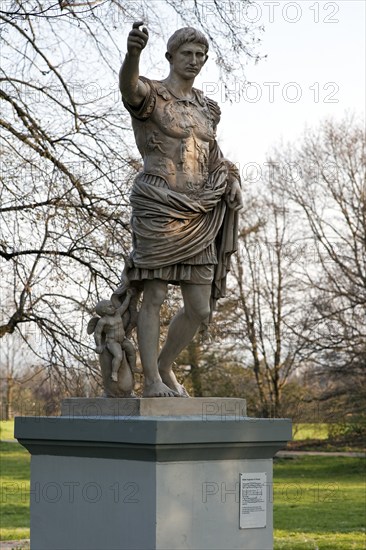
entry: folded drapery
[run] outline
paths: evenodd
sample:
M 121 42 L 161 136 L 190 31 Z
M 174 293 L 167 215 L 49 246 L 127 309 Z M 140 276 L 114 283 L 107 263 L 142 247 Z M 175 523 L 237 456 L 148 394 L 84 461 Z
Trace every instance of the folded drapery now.
M 228 166 L 224 161 L 218 164 L 197 196 L 175 192 L 164 185 L 151 185 L 151 175 L 141 173 L 135 180 L 130 199 L 132 210 L 133 249 L 130 258 L 130 272 L 133 279 L 160 278 L 168 278 L 178 283 L 182 280 L 195 283 L 181 274 L 190 274 L 192 266 L 214 264 L 214 275 L 208 279 L 212 285 L 211 310 L 213 310 L 217 299 L 225 295 L 226 278 L 232 253 L 236 250 L 237 236 L 237 213 L 226 206 L 225 195 L 227 186 Z M 140 275 L 136 276 L 137 270 Z M 169 277 L 164 276 L 169 273 Z

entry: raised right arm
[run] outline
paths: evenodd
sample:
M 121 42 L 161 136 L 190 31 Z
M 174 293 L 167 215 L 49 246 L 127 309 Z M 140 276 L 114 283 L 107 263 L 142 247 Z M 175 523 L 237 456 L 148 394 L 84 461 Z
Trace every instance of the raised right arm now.
M 122 317 L 123 315 L 127 310 L 129 306 L 131 299 L 131 298 L 134 293 L 134 291 L 133 290 L 129 288 L 126 293 L 126 296 L 123 302 L 118 308 L 117 310 L 120 316 Z
M 140 21 L 134 23 L 132 29 L 129 34 L 127 42 L 127 52 L 119 74 L 119 84 L 121 93 L 125 101 L 130 105 L 134 107 L 140 106 L 149 91 L 146 86 L 139 78 L 139 62 L 142 49 L 144 49 L 148 40 L 148 31 L 144 26 L 141 32 L 138 28 L 144 23 Z

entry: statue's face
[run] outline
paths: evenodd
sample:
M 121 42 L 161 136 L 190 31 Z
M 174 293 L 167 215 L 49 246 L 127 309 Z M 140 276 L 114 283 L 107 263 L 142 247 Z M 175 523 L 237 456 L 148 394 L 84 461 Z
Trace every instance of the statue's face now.
M 170 61 L 173 71 L 185 80 L 189 80 L 195 78 L 201 70 L 207 59 L 206 49 L 204 45 L 198 43 L 188 42 L 181 45 L 170 57 Z
M 112 303 L 108 304 L 104 307 L 104 314 L 107 315 L 114 315 L 114 314 L 116 310 Z

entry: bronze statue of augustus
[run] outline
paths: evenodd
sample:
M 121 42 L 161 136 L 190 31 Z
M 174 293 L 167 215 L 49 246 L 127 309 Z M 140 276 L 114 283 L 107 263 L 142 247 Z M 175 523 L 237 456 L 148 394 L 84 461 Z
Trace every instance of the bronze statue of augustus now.
M 178 355 L 190 342 L 202 323 L 207 323 L 216 300 L 224 295 L 226 275 L 229 268 L 230 256 L 236 248 L 238 210 L 242 208 L 239 172 L 235 166 L 224 157 L 215 139 L 220 110 L 216 102 L 204 96 L 202 92 L 193 87 L 194 80 L 207 60 L 208 40 L 199 30 L 188 27 L 177 30 L 168 41 L 166 57 L 171 68 L 165 80 L 155 81 L 139 75 L 139 58 L 148 41 L 148 31 L 137 21 L 128 36 L 127 53 L 120 71 L 120 88 L 124 104 L 131 116 L 136 143 L 143 160 L 143 170 L 136 177 L 130 198 L 132 213 L 133 249 L 124 271 L 122 285 L 111 299 L 118 300 L 130 285 L 143 289 L 143 298 L 137 321 L 137 332 L 140 356 L 145 379 L 144 397 L 188 397 L 185 388 L 179 384 L 171 367 Z M 171 321 L 166 341 L 159 353 L 160 309 L 166 296 L 168 283 L 180 285 L 184 305 Z

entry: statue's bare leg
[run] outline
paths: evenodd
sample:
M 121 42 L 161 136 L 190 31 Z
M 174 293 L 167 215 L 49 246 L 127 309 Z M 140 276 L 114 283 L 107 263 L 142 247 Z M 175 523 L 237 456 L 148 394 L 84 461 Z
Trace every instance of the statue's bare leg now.
M 160 309 L 166 295 L 167 289 L 167 282 L 157 279 L 144 281 L 143 302 L 139 313 L 138 320 L 137 329 L 140 357 L 144 373 L 145 383 L 143 397 L 172 397 L 177 396 L 177 393 L 166 385 L 162 380 L 158 370 L 158 358 L 160 327 Z
M 122 344 L 122 348 L 126 355 L 127 362 L 132 372 L 140 372 L 138 368 L 137 370 L 136 363 L 136 355 L 134 347 L 132 343 L 126 338 Z
M 111 366 L 112 368 L 111 375 L 111 379 L 115 381 L 116 383 L 118 380 L 118 372 L 120 368 L 123 357 L 123 353 L 120 344 L 116 342 L 108 342 L 107 347 L 113 357 Z
M 159 368 L 159 372 L 164 383 L 170 388 L 176 391 L 182 396 L 189 396 L 183 386 L 179 384 L 172 369 L 172 365 L 178 355 L 191 341 L 195 335 L 201 323 L 206 320 L 210 312 L 210 307 L 211 285 L 201 285 L 181 283 L 181 288 L 184 302 L 184 306 L 175 316 L 170 323 L 166 342 L 159 356 L 158 362 Z

